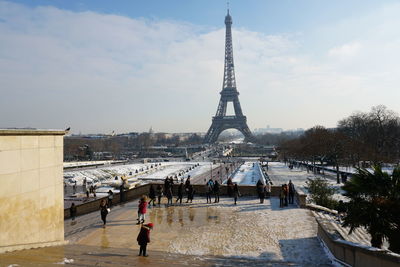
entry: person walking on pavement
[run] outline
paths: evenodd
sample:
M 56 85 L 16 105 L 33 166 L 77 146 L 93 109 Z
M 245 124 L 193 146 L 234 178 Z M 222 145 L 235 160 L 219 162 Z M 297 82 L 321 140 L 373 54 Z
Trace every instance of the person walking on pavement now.
M 211 197 L 213 193 L 214 187 L 214 183 L 212 179 L 210 178 L 208 182 L 206 184 L 206 189 L 207 203 L 212 203 Z
M 284 189 L 285 191 L 284 186 L 285 185 L 282 185 L 280 191 L 279 195 L 280 201 L 280 208 L 283 208 L 284 206 L 284 202 L 285 194 Z
M 219 203 L 220 186 L 219 182 L 216 180 L 215 179 L 214 186 L 214 191 L 215 199 L 214 203 Z
M 233 187 L 234 185 L 231 177 L 229 177 L 227 181 L 227 192 L 229 197 L 232 197 Z
M 257 184 L 256 185 L 257 191 L 260 201 L 260 203 L 264 203 L 265 192 L 264 191 L 264 185 L 261 180 L 258 180 Z
M 72 225 L 76 224 L 75 220 L 77 212 L 77 209 L 74 203 L 72 203 L 70 209 L 70 215 L 72 220 L 71 225 Z
M 163 197 L 163 190 L 161 185 L 159 184 L 157 187 L 156 192 L 157 190 L 158 204 L 160 206 L 162 195 Z
M 149 191 L 149 196 L 150 200 L 149 203 L 149 207 L 150 209 L 151 205 L 152 202 L 154 207 L 155 205 L 156 195 L 153 185 L 151 185 Z
M 176 202 L 176 204 L 179 200 L 181 205 L 182 204 L 183 192 L 183 182 L 181 182 L 178 187 L 178 189 Z
M 239 196 L 240 198 L 240 194 L 239 189 L 237 184 L 236 182 L 233 186 L 233 190 L 234 204 L 237 205 L 237 200 Z
M 104 199 L 102 199 L 100 203 L 100 208 L 101 218 L 103 222 L 103 228 L 107 227 L 106 226 L 106 218 L 109 212 L 109 211 L 106 200 Z
M 114 195 L 114 194 L 111 189 L 110 191 L 109 189 L 108 194 L 108 204 L 110 209 L 112 206 L 112 202 Z
M 288 206 L 288 198 L 289 192 L 288 185 L 286 184 L 284 184 L 284 196 L 285 194 L 284 199 L 284 206 Z
M 268 200 L 270 198 L 271 190 L 271 186 L 268 181 L 267 183 L 266 181 L 265 190 L 265 195 Z
M 139 254 L 138 256 L 142 256 L 147 257 L 148 255 L 146 252 L 148 242 L 149 244 L 150 242 L 150 232 L 153 228 L 154 227 L 153 223 L 149 223 L 145 225 L 143 225 L 141 226 L 140 231 L 137 237 L 137 241 L 140 247 Z
M 138 209 L 138 220 L 137 224 L 143 224 L 145 220 L 145 216 L 147 211 L 147 198 L 144 194 L 140 200 L 139 202 Z
M 187 199 L 186 203 L 188 203 L 188 202 L 192 203 L 194 197 L 194 193 L 195 193 L 194 189 L 192 185 L 189 185 L 187 195 Z
M 289 204 L 294 204 L 294 201 L 295 189 L 294 185 L 290 179 L 288 186 L 289 194 Z
M 173 200 L 172 202 L 173 197 L 172 190 L 172 189 L 170 186 L 166 192 L 167 201 L 167 205 L 172 205 Z

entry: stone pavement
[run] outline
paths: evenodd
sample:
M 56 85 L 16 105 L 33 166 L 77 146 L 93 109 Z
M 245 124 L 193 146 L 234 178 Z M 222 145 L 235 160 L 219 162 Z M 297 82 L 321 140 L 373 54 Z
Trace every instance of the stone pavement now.
M 222 198 L 220 203 L 206 204 L 204 198 L 199 198 L 192 204 L 175 205 L 171 207 L 162 206 L 149 208 L 146 222 L 153 222 L 155 226 L 151 234 L 151 242 L 148 246 L 149 257 L 138 257 L 138 247 L 136 239 L 140 226 L 136 225 L 137 211 L 137 201 L 113 207 L 108 217 L 107 227 L 103 229 L 99 211 L 78 217 L 76 224 L 71 225 L 71 220 L 65 220 L 65 237 L 70 243 L 64 246 L 29 250 L 0 254 L 0 266 L 56 266 L 61 263 L 73 266 L 188 266 L 332 266 L 316 237 L 316 222 L 309 211 L 292 206 L 281 209 L 277 199 L 266 200 L 264 204 L 259 204 L 256 198 L 240 198 L 236 207 L 230 198 Z

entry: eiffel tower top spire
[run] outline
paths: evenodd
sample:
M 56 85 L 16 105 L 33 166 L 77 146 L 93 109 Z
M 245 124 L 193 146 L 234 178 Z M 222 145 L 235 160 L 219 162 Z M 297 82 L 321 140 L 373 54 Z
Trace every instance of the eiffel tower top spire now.
M 236 90 L 236 84 L 234 68 L 233 52 L 232 39 L 231 24 L 232 26 L 232 18 L 229 13 L 229 4 L 228 2 L 227 16 L 226 14 L 225 21 L 226 28 L 225 49 L 225 61 L 224 70 L 223 89 L 227 88 Z

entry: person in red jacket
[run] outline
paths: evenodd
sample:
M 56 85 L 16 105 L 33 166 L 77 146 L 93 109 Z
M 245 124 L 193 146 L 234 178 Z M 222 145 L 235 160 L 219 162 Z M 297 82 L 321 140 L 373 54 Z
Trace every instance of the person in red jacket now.
M 137 239 L 138 243 L 140 247 L 139 254 L 139 256 L 142 256 L 147 257 L 148 255 L 146 252 L 147 244 L 150 243 L 150 230 L 152 230 L 154 225 L 152 224 L 154 223 L 147 223 L 149 224 L 142 225 L 139 233 Z
M 147 197 L 143 195 L 139 202 L 138 209 L 138 220 L 137 224 L 143 224 L 145 220 L 145 216 L 147 211 Z

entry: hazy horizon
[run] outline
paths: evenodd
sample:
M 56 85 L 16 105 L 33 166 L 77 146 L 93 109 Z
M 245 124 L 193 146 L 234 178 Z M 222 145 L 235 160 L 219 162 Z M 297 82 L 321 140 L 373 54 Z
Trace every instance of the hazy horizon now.
M 103 0 L 95 1 L 28 0 L 0 1 L 0 127 L 24 127 L 62 129 L 70 126 L 73 134 L 143 132 L 153 128 L 155 132 L 206 132 L 217 109 L 223 77 L 226 1 L 158 1 L 147 2 L 126 0 L 111 3 Z M 397 1 L 346 1 L 324 2 L 313 0 L 295 2 L 252 0 L 246 2 L 235 0 L 229 2 L 233 21 L 233 44 L 237 87 L 242 108 L 250 129 L 270 127 L 288 130 L 300 128 L 306 129 L 318 125 L 335 128 L 337 122 L 357 111 L 367 112 L 374 106 L 381 104 L 396 112 L 400 111 L 398 104 L 400 79 L 400 37 L 398 33 L 400 5 Z

